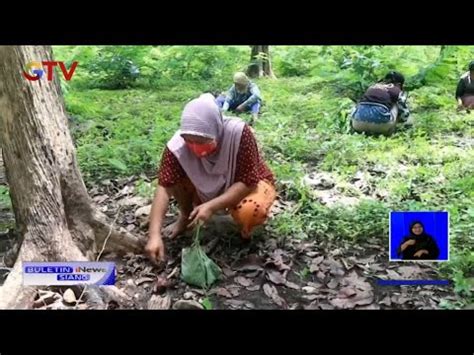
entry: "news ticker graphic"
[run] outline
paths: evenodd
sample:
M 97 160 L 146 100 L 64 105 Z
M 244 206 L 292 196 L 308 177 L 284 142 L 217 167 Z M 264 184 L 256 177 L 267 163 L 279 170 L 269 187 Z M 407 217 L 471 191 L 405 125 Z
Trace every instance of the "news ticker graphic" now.
M 413 286 L 436 285 L 441 286 L 449 286 L 451 281 L 447 280 L 386 280 L 378 279 L 377 281 L 378 285 L 383 286 L 400 286 L 404 285 Z
M 114 262 L 23 262 L 23 285 L 34 286 L 69 285 L 87 284 L 94 285 L 115 285 L 116 268 Z

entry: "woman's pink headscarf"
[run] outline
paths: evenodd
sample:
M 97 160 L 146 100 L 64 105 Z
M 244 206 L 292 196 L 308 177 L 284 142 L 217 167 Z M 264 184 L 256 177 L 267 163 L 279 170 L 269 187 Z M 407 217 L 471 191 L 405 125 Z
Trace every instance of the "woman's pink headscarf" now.
M 204 203 L 218 196 L 228 189 L 234 183 L 237 161 L 237 156 L 243 129 L 245 124 L 241 119 L 223 117 L 212 95 L 204 94 L 188 103 L 182 113 L 180 130 L 172 137 L 167 146 L 177 159 L 196 189 L 200 198 Z M 190 134 L 207 138 L 216 139 L 218 145 L 216 152 L 203 158 L 199 158 L 193 154 L 185 144 L 182 134 Z

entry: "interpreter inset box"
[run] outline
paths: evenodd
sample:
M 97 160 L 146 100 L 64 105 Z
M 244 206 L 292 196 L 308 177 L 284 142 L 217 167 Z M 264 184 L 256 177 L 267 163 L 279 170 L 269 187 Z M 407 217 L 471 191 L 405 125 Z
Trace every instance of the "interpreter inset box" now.
M 448 212 L 442 211 L 425 211 L 421 212 L 393 211 L 390 214 L 389 243 L 389 261 L 449 261 L 449 217 Z

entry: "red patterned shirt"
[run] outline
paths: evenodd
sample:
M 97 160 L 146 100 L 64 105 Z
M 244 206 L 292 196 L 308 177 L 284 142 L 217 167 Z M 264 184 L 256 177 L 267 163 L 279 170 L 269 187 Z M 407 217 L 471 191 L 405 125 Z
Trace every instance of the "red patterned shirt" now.
M 260 180 L 267 180 L 274 184 L 274 178 L 273 174 L 261 157 L 256 140 L 250 128 L 245 124 L 242 134 L 237 158 L 237 162 L 234 182 L 241 182 L 248 186 L 256 186 Z M 158 173 L 158 180 L 160 185 L 164 187 L 171 187 L 187 176 L 184 170 L 181 166 L 178 160 L 166 146 L 165 148 Z

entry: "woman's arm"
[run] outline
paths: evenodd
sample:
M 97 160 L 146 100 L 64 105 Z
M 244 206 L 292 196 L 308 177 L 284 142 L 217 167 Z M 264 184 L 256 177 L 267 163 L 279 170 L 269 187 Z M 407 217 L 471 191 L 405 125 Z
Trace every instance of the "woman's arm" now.
M 236 182 L 225 192 L 221 195 L 208 202 L 213 213 L 223 209 L 230 208 L 235 206 L 255 189 L 255 187 L 249 187 L 241 182 Z
M 241 182 L 236 182 L 226 191 L 221 195 L 211 200 L 196 207 L 191 213 L 189 217 L 191 221 L 188 226 L 190 227 L 194 225 L 199 221 L 205 222 L 215 213 L 220 210 L 233 207 L 236 205 L 244 198 L 256 188 L 254 187 L 249 187 Z
M 163 245 L 161 230 L 164 218 L 169 205 L 170 195 L 166 188 L 160 185 L 158 185 L 152 205 L 150 216 L 149 238 L 145 250 L 152 261 L 163 260 L 165 256 L 164 243 Z

